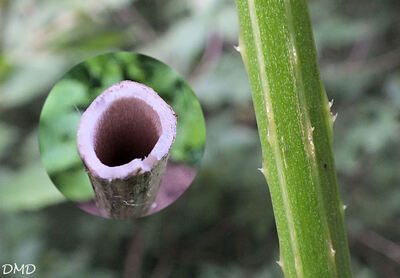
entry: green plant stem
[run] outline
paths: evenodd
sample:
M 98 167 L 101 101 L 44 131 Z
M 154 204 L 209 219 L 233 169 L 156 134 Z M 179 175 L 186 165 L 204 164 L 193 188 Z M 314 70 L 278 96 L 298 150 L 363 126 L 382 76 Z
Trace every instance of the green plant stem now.
M 263 155 L 263 165 L 261 170 L 265 176 L 269 185 L 280 242 L 280 264 L 286 277 L 351 277 L 351 266 L 346 234 L 344 226 L 344 207 L 339 196 L 332 147 L 332 130 L 335 117 L 330 113 L 330 105 L 321 82 L 307 4 L 306 0 L 237 0 L 240 28 L 240 38 L 239 49 L 248 72 L 252 91 Z

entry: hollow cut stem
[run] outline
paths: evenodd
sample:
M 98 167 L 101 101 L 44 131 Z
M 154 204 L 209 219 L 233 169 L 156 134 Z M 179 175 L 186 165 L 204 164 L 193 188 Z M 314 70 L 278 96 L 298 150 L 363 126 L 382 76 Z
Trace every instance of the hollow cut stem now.
M 142 216 L 147 213 L 155 199 L 158 191 L 169 155 L 170 150 L 176 136 L 176 115 L 170 106 L 150 88 L 142 84 L 130 81 L 122 81 L 106 90 L 94 100 L 86 111 L 82 115 L 77 135 L 78 151 L 86 169 L 94 190 L 96 202 L 101 214 L 106 217 L 117 218 L 133 218 Z

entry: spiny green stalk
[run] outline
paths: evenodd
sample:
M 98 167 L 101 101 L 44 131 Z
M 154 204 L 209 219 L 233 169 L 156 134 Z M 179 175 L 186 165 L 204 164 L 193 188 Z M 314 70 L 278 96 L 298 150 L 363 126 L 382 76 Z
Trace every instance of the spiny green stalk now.
M 305 0 L 237 0 L 240 28 L 240 41 L 238 49 L 241 54 L 249 76 L 263 153 L 263 166 L 261 170 L 268 181 L 277 225 L 280 245 L 280 258 L 279 263 L 286 277 L 351 277 L 351 266 L 346 234 L 344 226 L 344 208 L 339 196 L 332 147 L 332 130 L 335 117 L 331 114 L 328 100 L 320 78 L 307 4 Z

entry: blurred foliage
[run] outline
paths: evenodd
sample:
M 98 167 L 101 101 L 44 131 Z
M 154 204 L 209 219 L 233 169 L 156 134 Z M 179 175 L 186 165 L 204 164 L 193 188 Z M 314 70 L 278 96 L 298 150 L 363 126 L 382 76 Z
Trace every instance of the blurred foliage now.
M 199 102 L 185 81 L 173 70 L 166 65 L 150 57 L 130 52 L 116 52 L 95 56 L 72 68 L 54 87 L 47 98 L 41 114 L 39 126 L 39 143 L 42 161 L 52 181 L 68 200 L 81 202 L 90 200 L 94 194 L 82 162 L 77 151 L 76 139 L 81 113 L 85 111 L 93 100 L 105 90 L 111 86 L 123 80 L 130 80 L 142 83 L 154 89 L 174 110 L 177 115 L 177 135 L 171 151 L 170 159 L 175 162 L 199 166 L 204 150 L 205 140 L 205 123 Z
M 52 1 L 48 0 L 2 0 L 0 17 L 0 220 L 3 224 L 0 233 L 0 262 L 36 263 L 39 277 L 271 277 L 283 277 L 275 262 L 278 258 L 278 244 L 270 201 L 264 179 L 257 169 L 260 165 L 260 150 L 249 88 L 240 57 L 232 47 L 237 44 L 237 20 L 233 0 L 123 0 Z M 133 50 L 153 56 L 171 66 L 188 80 L 203 106 L 207 124 L 207 144 L 201 170 L 194 183 L 181 198 L 167 209 L 149 217 L 132 222 L 122 222 L 106 220 L 88 215 L 64 200 L 51 183 L 41 166 L 36 139 L 40 110 L 50 89 L 65 71 L 84 58 L 116 49 Z M 313 0 L 309 2 L 323 79 L 329 98 L 335 100 L 334 109 L 339 114 L 335 124 L 335 152 L 342 198 L 347 206 L 346 216 L 355 278 L 397 277 L 400 272 L 399 246 L 400 206 L 400 138 L 399 133 L 400 121 L 400 2 L 396 0 L 347 1 Z M 70 79 L 68 86 L 80 87 Z M 73 98 L 80 99 L 79 88 Z

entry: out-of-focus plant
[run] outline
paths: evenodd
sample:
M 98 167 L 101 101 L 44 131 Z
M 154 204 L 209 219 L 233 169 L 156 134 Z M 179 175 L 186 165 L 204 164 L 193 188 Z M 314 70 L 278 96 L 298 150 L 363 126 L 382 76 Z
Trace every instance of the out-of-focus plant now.
M 107 0 L 97 1 L 9 0 L 0 2 L 0 53 L 0 223 L 0 261 L 36 262 L 38 277 L 120 277 L 123 271 L 128 278 L 134 265 L 138 277 L 250 277 L 254 278 L 281 277 L 280 267 L 275 263 L 279 256 L 271 204 L 264 178 L 255 168 L 260 167 L 261 153 L 247 76 L 240 56 L 232 46 L 237 44 L 238 28 L 236 8 L 233 0 Z M 86 58 L 116 49 L 136 51 L 153 56 L 171 66 L 187 80 L 203 105 L 207 123 L 207 146 L 201 169 L 194 183 L 178 201 L 166 210 L 132 224 L 116 221 L 111 222 L 87 215 L 65 200 L 52 184 L 40 162 L 36 132 L 41 108 L 52 86 L 70 67 Z M 396 0 L 349 1 L 309 0 L 310 9 L 322 76 L 329 98 L 335 100 L 334 111 L 339 113 L 334 128 L 334 150 L 343 202 L 347 205 L 346 218 L 354 275 L 360 278 L 397 277 L 400 270 L 397 253 L 400 240 L 398 215 L 400 194 L 400 155 L 399 118 L 400 74 L 398 13 L 400 2 Z M 113 31 L 117 39 L 111 39 Z M 100 39 L 104 33 L 108 39 Z

